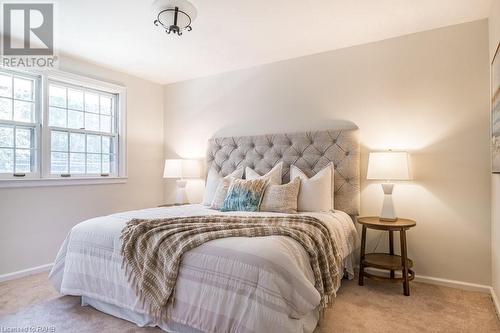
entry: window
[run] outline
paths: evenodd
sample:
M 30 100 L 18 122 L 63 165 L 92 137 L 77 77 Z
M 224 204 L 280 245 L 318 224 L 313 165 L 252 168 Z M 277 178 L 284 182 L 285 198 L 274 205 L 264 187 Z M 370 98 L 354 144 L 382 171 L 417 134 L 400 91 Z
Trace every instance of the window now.
M 107 175 L 116 173 L 115 161 L 117 136 L 116 131 L 116 95 L 80 87 L 49 81 L 49 106 L 50 150 L 50 173 L 57 175 Z
M 0 179 L 0 186 L 8 179 L 66 179 L 113 178 L 125 176 L 125 137 L 119 130 L 124 128 L 125 88 L 78 76 L 59 72 L 36 75 L 0 69 Z
M 37 100 L 38 78 L 35 76 L 16 74 L 12 72 L 2 71 L 0 74 L 0 173 L 3 179 L 5 175 L 12 177 L 17 176 L 24 176 L 28 174 L 35 174 L 39 171 L 36 164 L 37 146 L 37 121 L 36 112 L 38 105 Z

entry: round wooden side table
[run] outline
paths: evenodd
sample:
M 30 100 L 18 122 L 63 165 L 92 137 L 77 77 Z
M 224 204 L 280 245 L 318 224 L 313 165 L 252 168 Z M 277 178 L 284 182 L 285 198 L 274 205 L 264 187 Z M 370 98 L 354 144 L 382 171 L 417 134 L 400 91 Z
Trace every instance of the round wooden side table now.
M 383 221 L 376 217 L 361 217 L 356 220 L 362 225 L 362 235 L 360 255 L 359 282 L 360 287 L 364 285 L 364 277 L 382 280 L 388 280 L 394 282 L 402 282 L 405 297 L 410 295 L 409 282 L 414 279 L 415 274 L 411 269 L 413 265 L 413 261 L 407 257 L 407 252 L 406 231 L 415 226 L 416 222 L 412 220 L 399 218 L 397 221 Z M 366 239 L 366 233 L 367 229 L 383 230 L 389 232 L 389 253 L 365 253 Z M 393 232 L 398 230 L 400 234 L 401 255 L 394 255 L 394 239 Z M 365 267 L 371 267 L 390 271 L 389 277 L 387 277 L 365 272 Z M 401 270 L 402 277 L 395 277 L 395 270 Z

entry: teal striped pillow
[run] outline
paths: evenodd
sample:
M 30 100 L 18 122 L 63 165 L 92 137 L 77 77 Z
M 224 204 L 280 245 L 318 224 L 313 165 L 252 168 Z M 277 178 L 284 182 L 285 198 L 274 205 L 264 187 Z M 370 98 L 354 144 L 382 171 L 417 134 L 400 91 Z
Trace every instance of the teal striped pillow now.
M 259 211 L 260 206 L 265 189 L 268 183 L 268 179 L 259 179 L 249 180 L 233 179 L 230 186 L 222 207 L 220 211 Z

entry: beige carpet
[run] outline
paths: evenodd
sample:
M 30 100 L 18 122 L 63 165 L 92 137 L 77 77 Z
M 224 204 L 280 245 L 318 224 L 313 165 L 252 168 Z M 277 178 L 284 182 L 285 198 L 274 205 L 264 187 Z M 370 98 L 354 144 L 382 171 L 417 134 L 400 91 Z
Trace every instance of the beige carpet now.
M 334 307 L 327 311 L 317 330 L 318 333 L 333 332 L 490 332 L 500 332 L 500 327 L 490 295 L 419 283 L 411 283 L 412 296 L 408 297 L 402 296 L 400 285 L 367 280 L 364 287 L 359 287 L 355 281 L 344 281 Z M 59 296 L 47 280 L 47 274 L 39 274 L 31 277 L 0 283 L 0 332 L 5 332 L 8 327 L 40 327 L 52 332 L 162 332 L 154 328 L 139 328 L 133 324 L 102 313 L 89 307 L 81 307 L 79 297 Z

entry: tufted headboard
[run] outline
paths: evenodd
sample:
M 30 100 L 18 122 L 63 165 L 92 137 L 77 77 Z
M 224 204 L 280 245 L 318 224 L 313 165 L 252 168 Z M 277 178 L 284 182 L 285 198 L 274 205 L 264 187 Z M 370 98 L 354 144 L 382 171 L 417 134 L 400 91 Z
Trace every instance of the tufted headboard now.
M 224 176 L 241 167 L 249 166 L 261 174 L 266 173 L 276 164 L 283 160 L 283 184 L 289 181 L 289 166 L 294 164 L 310 177 L 314 175 L 329 163 L 333 162 L 335 167 L 334 192 L 334 199 L 335 209 L 344 211 L 350 215 L 357 215 L 359 211 L 360 194 L 359 173 L 359 159 L 360 153 L 358 135 L 358 130 L 330 130 L 324 131 L 254 136 L 213 138 L 209 140 L 207 154 L 207 170 L 213 168 L 220 174 Z

